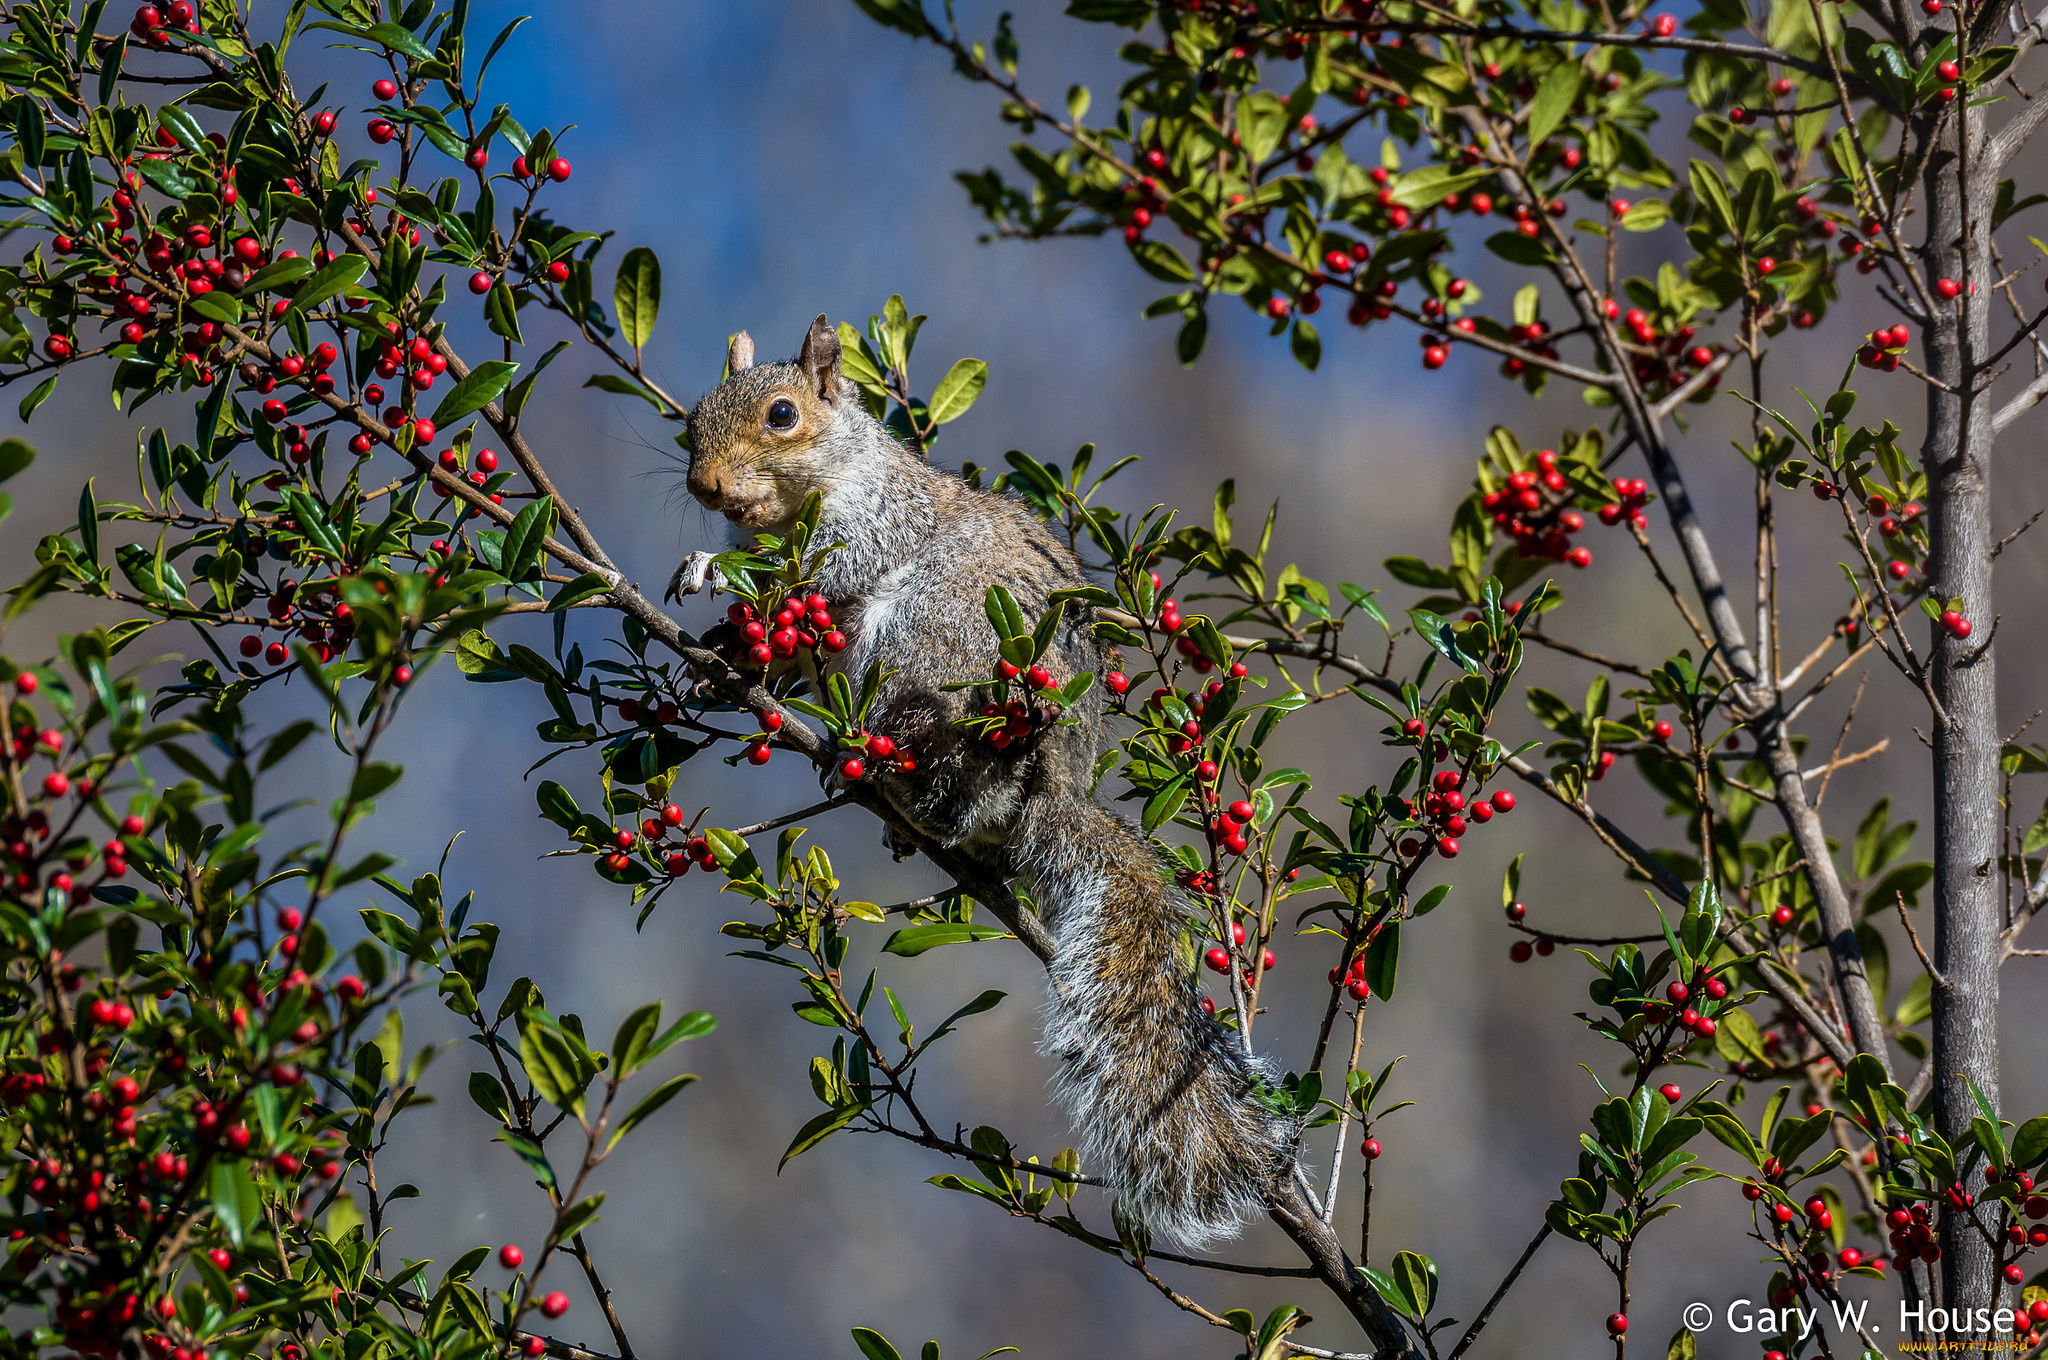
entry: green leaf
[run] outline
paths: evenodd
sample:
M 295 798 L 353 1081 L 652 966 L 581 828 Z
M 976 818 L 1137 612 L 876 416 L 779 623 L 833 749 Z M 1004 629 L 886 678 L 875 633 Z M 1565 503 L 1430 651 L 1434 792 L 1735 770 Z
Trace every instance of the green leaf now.
M 685 1088 L 699 1080 L 694 1074 L 682 1074 L 666 1080 L 635 1104 L 620 1122 L 608 1146 L 613 1146 L 629 1132 L 670 1101 Z
M 1527 131 L 1528 143 L 1532 149 L 1541 145 L 1564 121 L 1577 98 L 1581 82 L 1580 66 L 1576 61 L 1566 60 L 1554 67 L 1543 80 L 1530 104 Z
M 429 61 L 434 55 L 414 34 L 400 24 L 382 22 L 370 26 L 364 33 L 369 39 L 417 61 Z
M 1488 168 L 1460 170 L 1441 165 L 1427 165 L 1401 176 L 1389 189 L 1390 201 L 1418 212 L 1436 205 L 1449 195 L 1461 191 L 1494 173 Z
M 1162 282 L 1179 284 L 1194 281 L 1194 271 L 1174 247 L 1162 241 L 1144 239 L 1130 246 L 1132 257 L 1146 273 Z
M 866 1360 L 903 1360 L 894 1346 L 873 1330 L 863 1327 L 852 1328 L 853 1339 Z
M 241 1247 L 247 1234 L 262 1223 L 263 1211 L 260 1191 L 252 1179 L 246 1163 L 230 1160 L 215 1161 L 209 1180 L 209 1195 L 216 1219 L 234 1247 Z
M 630 249 L 620 263 L 615 280 L 614 299 L 621 335 L 637 353 L 643 348 L 654 327 L 661 300 L 661 278 L 658 258 L 652 250 L 644 246 Z
M 1502 231 L 1488 237 L 1485 243 L 1486 248 L 1495 255 L 1513 264 L 1532 267 L 1543 267 L 1551 263 L 1551 252 L 1539 239 L 1524 235 L 1518 231 Z
M 1732 236 L 1738 235 L 1733 203 L 1726 183 L 1716 168 L 1708 162 L 1696 159 L 1690 162 L 1690 182 L 1695 198 L 1708 206 L 1717 219 L 1722 230 Z
M 350 802 L 363 802 L 373 799 L 400 781 L 403 772 L 401 767 L 381 762 L 374 762 L 366 765 L 357 772 L 351 783 L 348 795 Z
M 883 946 L 882 951 L 904 957 L 914 957 L 932 949 L 948 945 L 1009 937 L 1008 933 L 999 928 L 968 923 L 940 923 L 906 927 L 895 932 Z
M 986 385 L 989 367 L 984 360 L 965 358 L 956 362 L 934 388 L 928 407 L 928 414 L 933 424 L 944 424 L 960 417 L 972 406 Z
M 2048 1115 L 2041 1115 L 2028 1120 L 2015 1131 L 2012 1140 L 2012 1161 L 2015 1167 L 2023 1168 L 2032 1166 L 2048 1157 Z
M 442 399 L 430 418 L 437 427 L 444 428 L 495 400 L 510 383 L 518 363 L 501 360 L 489 360 L 477 365 Z
M 243 293 L 253 293 L 271 289 L 307 278 L 313 271 L 312 261 L 302 256 L 278 260 L 260 269 L 248 278 L 243 289 Z
M 549 600 L 545 612 L 556 613 L 566 609 L 581 601 L 607 593 L 612 587 L 605 577 L 593 572 L 582 574 L 559 591 Z
M 565 1209 L 556 1221 L 554 1233 L 557 1240 L 571 1239 L 598 1220 L 599 1209 L 606 1196 L 601 1192 L 590 1196 Z
M 167 104 L 159 108 L 157 118 L 158 125 L 168 132 L 189 151 L 198 152 L 205 144 L 205 132 L 197 120 L 186 110 L 176 105 Z
M 347 254 L 334 260 L 307 279 L 291 300 L 290 311 L 303 314 L 354 286 L 368 267 L 368 260 L 359 255 Z
M 18 405 L 18 416 L 24 423 L 28 422 L 34 413 L 54 391 L 59 375 L 53 372 L 29 392 Z
M 0 481 L 4 481 L 20 473 L 33 463 L 36 456 L 33 447 L 16 438 L 0 439 Z
M 1665 200 L 1646 199 L 1633 204 L 1619 222 L 1622 228 L 1634 232 L 1644 232 L 1653 230 L 1665 224 L 1671 217 L 1669 205 Z
M 537 559 L 553 527 L 553 505 L 550 499 L 537 499 L 521 511 L 507 531 L 503 546 L 500 571 L 507 578 L 515 581 L 521 578 Z
M 1418 1317 L 1426 1316 L 1433 1306 L 1437 1288 L 1437 1268 L 1431 1259 L 1416 1252 L 1402 1251 L 1395 1256 L 1391 1272 L 1392 1278 L 1411 1314 Z
M 778 1172 L 790 1160 L 813 1147 L 844 1127 L 869 1107 L 863 1102 L 827 1111 L 811 1120 L 800 1130 L 778 1163 Z
M 1318 368 L 1322 354 L 1322 345 L 1319 333 L 1312 323 L 1298 319 L 1293 324 L 1290 334 L 1290 352 L 1297 362 L 1304 368 L 1312 372 Z
M 548 1188 L 558 1188 L 559 1183 L 544 1151 L 537 1142 L 508 1130 L 499 1134 L 495 1140 L 506 1143 L 535 1173 L 539 1183 Z
M 1382 925 L 1367 943 L 1364 952 L 1364 976 L 1373 994 L 1384 1000 L 1391 1000 L 1395 988 L 1400 948 L 1400 922 L 1390 921 Z

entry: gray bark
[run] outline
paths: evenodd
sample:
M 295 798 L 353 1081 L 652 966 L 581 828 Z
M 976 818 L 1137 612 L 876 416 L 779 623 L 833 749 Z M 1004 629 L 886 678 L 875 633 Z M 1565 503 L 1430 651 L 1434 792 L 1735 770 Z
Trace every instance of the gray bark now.
M 1996 706 L 1995 661 L 1988 644 L 1992 611 L 1991 455 L 1994 431 L 1988 376 L 1976 370 L 1990 350 L 1990 208 L 1996 180 L 1965 159 L 1982 155 L 1981 111 L 1964 112 L 1967 141 L 1950 132 L 1928 163 L 1923 182 L 1929 217 L 1923 258 L 1930 276 L 1955 278 L 1965 284 L 1957 310 L 1934 318 L 1928 332 L 1928 370 L 1953 392 L 1930 387 L 1922 461 L 1929 483 L 1930 581 L 1937 600 L 1959 599 L 1979 627 L 1970 639 L 1958 641 L 1931 629 L 1930 680 L 1940 707 L 1933 726 L 1933 795 L 1935 846 L 1932 1045 L 1934 1122 L 1941 1135 L 1959 1149 L 1978 1110 L 1972 1081 L 1995 1110 L 1999 1099 L 1997 1022 L 2002 918 L 1998 857 L 2001 847 L 2000 731 Z M 1942 1222 L 1941 1303 L 1950 1308 L 1990 1307 L 1999 1293 L 1993 1251 L 1962 1214 L 1949 1207 Z M 1981 1190 L 1981 1173 L 1965 1189 Z

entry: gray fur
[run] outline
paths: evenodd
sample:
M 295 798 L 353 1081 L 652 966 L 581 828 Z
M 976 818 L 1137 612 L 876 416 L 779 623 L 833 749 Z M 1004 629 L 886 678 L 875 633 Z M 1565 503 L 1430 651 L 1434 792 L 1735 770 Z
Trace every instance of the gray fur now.
M 1051 592 L 1084 583 L 1079 562 L 1019 501 L 974 489 L 908 451 L 868 414 L 839 370 L 839 340 L 821 315 L 809 330 L 798 362 L 738 368 L 692 412 L 690 490 L 745 531 L 785 532 L 807 494 L 823 493 L 817 541 L 845 545 L 827 558 L 814 588 L 829 598 L 850 646 L 828 664 L 858 682 L 872 660 L 894 669 L 881 687 L 872 724 L 916 756 L 914 773 L 870 776 L 919 833 L 1028 884 L 1055 937 L 1044 1049 L 1061 1064 L 1053 1089 L 1079 1129 L 1084 1162 L 1153 1233 L 1195 1249 L 1235 1233 L 1242 1217 L 1263 1207 L 1275 1178 L 1292 1173 L 1297 1127 L 1260 1104 L 1253 1086 L 1267 1075 L 1242 1056 L 1235 1037 L 1201 1012 L 1183 905 L 1149 839 L 1087 796 L 1093 759 L 1105 736 L 1095 700 L 1082 703 L 1079 723 L 998 752 L 954 724 L 985 701 L 983 690 L 945 691 L 945 684 L 987 680 L 996 652 L 982 602 L 989 584 L 1004 584 L 1030 619 L 1044 616 Z M 1089 611 L 1072 604 L 1045 663 L 1058 683 L 1105 664 Z M 788 431 L 770 427 L 768 414 L 779 400 L 795 403 L 801 418 Z

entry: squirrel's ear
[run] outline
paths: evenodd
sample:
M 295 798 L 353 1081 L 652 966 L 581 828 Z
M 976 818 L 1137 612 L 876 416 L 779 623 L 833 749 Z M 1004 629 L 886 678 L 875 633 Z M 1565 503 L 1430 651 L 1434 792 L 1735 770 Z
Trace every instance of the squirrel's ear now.
M 741 331 L 736 333 L 730 338 L 728 353 L 728 374 L 736 374 L 754 366 L 754 344 L 747 332 Z
M 824 313 L 816 317 L 804 339 L 797 362 L 813 392 L 828 403 L 837 401 L 841 378 L 841 345 L 835 330 L 829 323 Z

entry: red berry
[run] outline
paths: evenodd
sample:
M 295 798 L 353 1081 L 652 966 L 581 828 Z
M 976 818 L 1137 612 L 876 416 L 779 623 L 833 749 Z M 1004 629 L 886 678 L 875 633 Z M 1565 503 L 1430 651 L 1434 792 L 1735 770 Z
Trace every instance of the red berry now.
M 1212 946 L 1206 952 L 1204 958 L 1206 964 L 1211 970 L 1220 974 L 1229 972 L 1230 960 L 1229 952 L 1221 946 Z
M 864 764 L 858 757 L 849 757 L 840 764 L 840 775 L 848 781 L 858 781 L 863 775 L 865 770 Z
M 758 766 L 767 763 L 772 753 L 770 747 L 764 742 L 756 742 L 749 745 L 746 749 L 745 757 L 749 763 Z
M 1507 790 L 1499 790 L 1492 795 L 1490 801 L 1496 813 L 1507 813 L 1512 811 L 1516 804 L 1516 799 L 1512 792 Z
M 571 1304 L 568 1295 L 559 1291 L 548 1294 L 540 1303 L 541 1312 L 550 1319 L 558 1318 L 567 1312 Z
M 1383 1154 L 1383 1149 L 1378 1140 L 1369 1138 L 1362 1143 L 1361 1152 L 1369 1160 L 1376 1160 Z
M 502 1267 L 508 1270 L 516 1269 L 523 1263 L 524 1257 L 523 1251 L 518 1245 L 509 1243 L 502 1246 L 498 1254 L 498 1258 Z
M 1660 1093 L 1669 1103 L 1676 1104 L 1683 1098 L 1682 1088 L 1675 1084 L 1666 1084 L 1660 1088 Z
M 394 98 L 398 92 L 398 87 L 395 82 L 388 78 L 376 80 L 372 87 L 372 91 L 375 98 L 381 101 L 388 101 Z
M 571 176 L 572 170 L 571 164 L 567 159 L 558 157 L 550 161 L 548 169 L 549 176 L 557 182 L 565 181 Z
M 1609 1316 L 1606 1324 L 1608 1332 L 1612 1336 L 1618 1337 L 1625 1333 L 1628 1327 L 1628 1321 L 1625 1315 L 1617 1312 Z
M 485 272 L 477 272 L 471 276 L 468 286 L 473 295 L 481 295 L 489 293 L 495 285 L 491 275 Z

